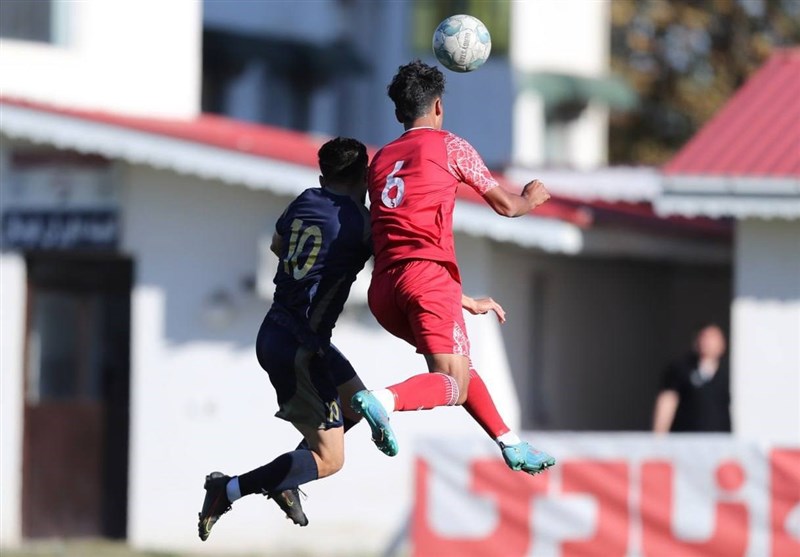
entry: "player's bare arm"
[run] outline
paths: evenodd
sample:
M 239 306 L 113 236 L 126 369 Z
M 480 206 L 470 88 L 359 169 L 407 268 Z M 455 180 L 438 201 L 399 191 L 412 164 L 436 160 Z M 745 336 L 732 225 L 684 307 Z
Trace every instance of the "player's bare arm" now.
M 653 432 L 661 434 L 669 433 L 679 402 L 679 397 L 678 392 L 671 390 L 664 390 L 659 393 L 656 401 L 653 418 Z
M 494 311 L 500 323 L 504 323 L 506 321 L 505 312 L 501 305 L 490 297 L 484 298 L 479 298 L 475 299 L 462 294 L 462 307 L 470 313 L 474 315 L 485 314 L 490 311 Z
M 542 182 L 538 180 L 533 180 L 524 186 L 523 191 L 519 195 L 509 192 L 501 187 L 495 187 L 489 190 L 484 193 L 484 198 L 489 205 L 494 211 L 502 216 L 512 218 L 524 215 L 547 201 L 550 197 L 549 193 Z

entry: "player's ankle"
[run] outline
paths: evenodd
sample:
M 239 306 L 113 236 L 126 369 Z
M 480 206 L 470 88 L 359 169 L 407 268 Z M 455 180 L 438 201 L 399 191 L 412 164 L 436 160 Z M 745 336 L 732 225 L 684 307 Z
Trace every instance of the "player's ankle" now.
M 395 394 L 392 390 L 388 389 L 380 389 L 372 391 L 372 395 L 380 402 L 384 409 L 387 414 L 393 413 L 396 407 L 395 402 Z
M 522 441 L 513 431 L 509 431 L 498 436 L 495 440 L 500 447 L 514 445 L 518 444 Z
M 240 491 L 238 476 L 233 476 L 228 482 L 226 486 L 226 493 L 228 500 L 232 503 L 242 497 L 241 490 Z

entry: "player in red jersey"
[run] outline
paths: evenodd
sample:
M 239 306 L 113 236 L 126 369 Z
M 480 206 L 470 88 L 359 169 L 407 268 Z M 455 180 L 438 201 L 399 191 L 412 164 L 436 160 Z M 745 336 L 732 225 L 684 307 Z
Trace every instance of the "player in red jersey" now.
M 502 323 L 505 317 L 502 307 L 490 298 L 474 299 L 464 296 L 455 255 L 452 220 L 457 188 L 461 182 L 476 190 L 497 213 L 508 218 L 525 215 L 551 197 L 541 182 L 535 180 L 527 184 L 519 196 L 500 188 L 473 147 L 463 139 L 442 129 L 444 76 L 438 69 L 417 61 L 401 66 L 388 88 L 398 121 L 404 125 L 405 133 L 376 153 L 369 170 L 369 193 L 375 265 L 369 292 L 369 306 L 382 327 L 410 343 L 425 357 L 429 371 L 382 390 L 357 392 L 352 401 L 353 408 L 365 417 L 377 447 L 392 457 L 399 449 L 387 415 L 391 412 L 428 409 L 440 406 L 462 405 L 498 444 L 509 468 L 535 474 L 555 464 L 554 458 L 520 440 L 502 420 L 481 377 L 472 366 L 462 308 L 476 315 L 494 311 Z

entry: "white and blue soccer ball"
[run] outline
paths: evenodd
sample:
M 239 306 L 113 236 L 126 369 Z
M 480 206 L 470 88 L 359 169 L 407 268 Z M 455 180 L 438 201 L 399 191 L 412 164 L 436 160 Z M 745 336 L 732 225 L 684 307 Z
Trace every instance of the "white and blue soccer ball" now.
M 491 49 L 491 39 L 489 31 L 480 20 L 470 15 L 461 14 L 451 16 L 442 21 L 434 32 L 433 39 L 433 52 L 440 63 L 450 70 L 457 72 L 468 72 L 476 70 L 488 59 Z

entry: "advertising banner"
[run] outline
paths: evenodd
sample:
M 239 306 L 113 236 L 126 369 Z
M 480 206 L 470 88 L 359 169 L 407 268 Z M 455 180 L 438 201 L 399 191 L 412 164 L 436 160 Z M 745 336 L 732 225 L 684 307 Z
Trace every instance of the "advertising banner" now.
M 800 447 L 767 447 L 722 435 L 676 435 L 658 438 L 648 434 L 539 434 L 528 437 L 531 443 L 556 456 L 558 465 L 537 477 L 508 470 L 495 444 L 469 439 L 427 440 L 419 444 L 415 465 L 415 503 L 412 520 L 413 557 L 635 557 L 800 557 Z

